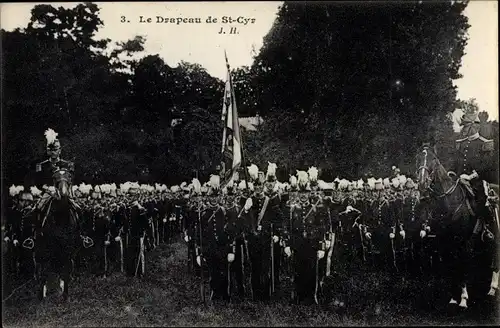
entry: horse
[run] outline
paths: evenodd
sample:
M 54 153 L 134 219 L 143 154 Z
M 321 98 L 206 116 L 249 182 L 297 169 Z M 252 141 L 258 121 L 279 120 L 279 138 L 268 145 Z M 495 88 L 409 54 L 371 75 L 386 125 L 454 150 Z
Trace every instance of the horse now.
M 467 288 L 467 282 L 470 266 L 471 253 L 468 249 L 471 245 L 477 220 L 474 210 L 476 204 L 469 194 L 467 184 L 460 179 L 453 179 L 440 162 L 434 149 L 425 146 L 416 157 L 418 186 L 422 200 L 427 201 L 427 206 L 432 209 L 434 214 L 428 218 L 430 225 L 436 225 L 437 231 L 434 231 L 440 240 L 443 262 L 449 265 L 445 269 L 445 278 L 449 279 L 450 285 L 448 291 L 450 298 L 449 304 L 453 307 L 457 304 L 463 309 L 467 308 L 468 293 Z M 457 299 L 461 299 L 459 305 Z
M 54 184 L 55 192 L 41 199 L 37 207 L 39 211 L 39 220 L 37 224 L 36 246 L 36 250 L 35 254 L 38 266 L 38 297 L 41 302 L 46 296 L 47 289 L 48 271 L 50 267 L 58 276 L 64 300 L 68 300 L 68 294 L 70 281 L 70 277 L 73 266 L 74 260 L 81 246 L 80 236 L 80 229 L 78 217 L 78 207 L 71 197 L 71 181 L 72 177 L 69 171 L 62 169 L 54 170 L 52 177 Z

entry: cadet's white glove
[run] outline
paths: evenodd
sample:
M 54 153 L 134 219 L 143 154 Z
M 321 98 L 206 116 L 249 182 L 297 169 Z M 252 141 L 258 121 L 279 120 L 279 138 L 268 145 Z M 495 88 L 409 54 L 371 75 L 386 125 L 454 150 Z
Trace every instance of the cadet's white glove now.
M 14 239 L 13 242 L 14 246 L 17 246 L 19 243 L 20 242 L 16 239 Z
M 253 205 L 253 203 L 252 198 L 248 198 L 246 201 L 245 206 L 244 204 L 244 209 L 245 211 L 249 211 L 250 209 Z
M 184 237 L 185 242 L 187 243 L 189 240 L 189 238 L 186 234 Z
M 166 223 L 167 221 L 167 219 L 165 217 L 163 220 L 163 223 Z
M 353 211 L 353 207 L 349 205 L 346 207 L 346 211 L 344 212 L 348 213 L 352 211 Z
M 273 237 L 273 242 L 276 243 L 279 241 L 279 237 L 275 235 Z
M 7 235 L 4 239 L 5 242 L 9 242 L 10 240 L 10 239 Z
M 390 239 L 394 239 L 395 238 L 395 234 L 391 232 L 389 235 Z
M 235 254 L 233 253 L 228 253 L 227 258 L 228 262 L 230 262 L 230 263 L 234 261 L 235 257 Z
M 326 250 L 327 249 L 329 249 L 331 245 L 331 241 L 330 240 L 326 240 L 325 243 Z
M 109 245 L 110 245 L 110 241 L 106 240 L 104 243 L 106 246 Z
M 430 226 L 426 226 L 425 229 L 427 232 L 430 232 L 431 228 Z
M 257 228 L 258 231 L 261 231 L 262 230 L 262 226 L 260 224 Z
M 318 250 L 317 253 L 318 259 L 322 259 L 324 257 L 325 253 L 323 250 Z
M 122 237 L 118 236 L 116 238 L 115 236 L 115 241 L 118 242 L 122 239 L 120 238 Z
M 371 239 L 371 234 L 372 233 L 368 232 L 366 234 L 365 232 L 365 236 L 367 239 Z
M 289 257 L 293 254 L 292 253 L 290 247 L 286 246 L 284 250 L 286 255 Z
M 402 229 L 399 233 L 402 238 L 405 239 L 405 231 L 403 230 Z
M 196 259 L 197 264 L 201 267 L 201 257 L 199 256 L 197 256 Z
M 420 237 L 423 238 L 426 236 L 426 231 L 425 230 L 421 230 L 420 233 Z
M 460 179 L 467 180 L 467 181 L 471 180 L 471 177 L 470 176 L 466 174 L 462 174 L 461 176 L 460 174 Z

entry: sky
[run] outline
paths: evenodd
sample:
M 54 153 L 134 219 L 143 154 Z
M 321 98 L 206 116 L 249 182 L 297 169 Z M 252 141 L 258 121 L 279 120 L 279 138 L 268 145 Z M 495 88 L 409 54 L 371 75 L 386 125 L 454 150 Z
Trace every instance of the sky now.
M 99 15 L 104 25 L 97 34 L 96 38 L 108 38 L 115 42 L 128 40 L 139 34 L 146 37 L 145 54 L 159 54 L 169 66 L 176 66 L 181 60 L 201 64 L 212 75 L 222 79 L 226 77 L 224 50 L 226 50 L 231 67 L 237 67 L 252 64 L 253 56 L 262 46 L 263 39 L 273 24 L 281 2 L 158 2 L 122 3 L 116 2 L 102 3 L 96 2 L 100 9 Z M 469 19 L 469 39 L 461 69 L 462 79 L 455 81 L 460 99 L 476 98 L 480 109 L 488 111 L 490 120 L 498 120 L 498 1 L 471 0 L 465 13 Z M 30 17 L 30 11 L 36 3 L 9 3 L 1 5 L 1 27 L 7 30 L 12 30 L 17 27 L 26 27 Z M 157 15 L 164 21 L 168 18 L 201 18 L 201 23 L 157 23 Z M 221 23 L 224 16 L 240 20 L 235 23 Z M 61 3 L 52 6 L 75 7 L 77 3 Z M 206 23 L 208 16 L 219 19 L 216 23 Z M 231 26 L 236 27 L 238 34 L 230 34 Z M 457 110 L 454 114 L 455 121 L 462 114 Z M 141 23 L 141 15 L 144 21 L 151 17 L 151 23 Z M 218 34 L 223 26 L 226 34 Z M 125 15 L 125 23 L 120 22 Z

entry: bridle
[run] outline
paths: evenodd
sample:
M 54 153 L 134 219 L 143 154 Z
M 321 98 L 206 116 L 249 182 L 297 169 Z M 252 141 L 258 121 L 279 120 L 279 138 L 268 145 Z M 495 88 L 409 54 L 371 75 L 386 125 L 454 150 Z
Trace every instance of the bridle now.
M 428 182 L 428 186 L 424 189 L 430 193 L 437 196 L 437 198 L 442 198 L 449 195 L 453 193 L 457 187 L 460 181 L 458 178 L 449 189 L 441 193 L 432 188 L 432 185 L 434 180 L 435 170 L 431 170 L 428 166 L 428 158 L 427 160 L 428 152 L 426 148 L 421 152 L 423 152 L 424 156 L 424 160 L 422 165 L 417 168 L 416 174 L 419 178 L 420 182 L 419 184 L 423 182 Z M 425 172 L 429 173 L 427 177 L 424 176 Z
M 67 189 L 68 197 L 71 197 L 71 184 L 72 186 L 71 176 L 68 172 L 64 170 L 58 169 L 59 170 L 55 170 L 53 174 L 54 184 L 58 198 L 61 199 L 62 197 L 61 193 L 60 188 L 59 189 L 61 183 L 65 183 Z

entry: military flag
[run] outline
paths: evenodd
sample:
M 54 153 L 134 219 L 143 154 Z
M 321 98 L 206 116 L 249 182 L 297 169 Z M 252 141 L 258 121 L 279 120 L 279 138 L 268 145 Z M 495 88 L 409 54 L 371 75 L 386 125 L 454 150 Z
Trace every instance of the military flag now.
M 234 180 L 237 173 L 242 163 L 242 141 L 239 124 L 237 108 L 233 83 L 230 71 L 230 67 L 226 52 L 225 57 L 227 69 L 227 77 L 225 87 L 222 115 L 223 126 L 222 153 L 221 173 L 222 185 L 225 185 Z

